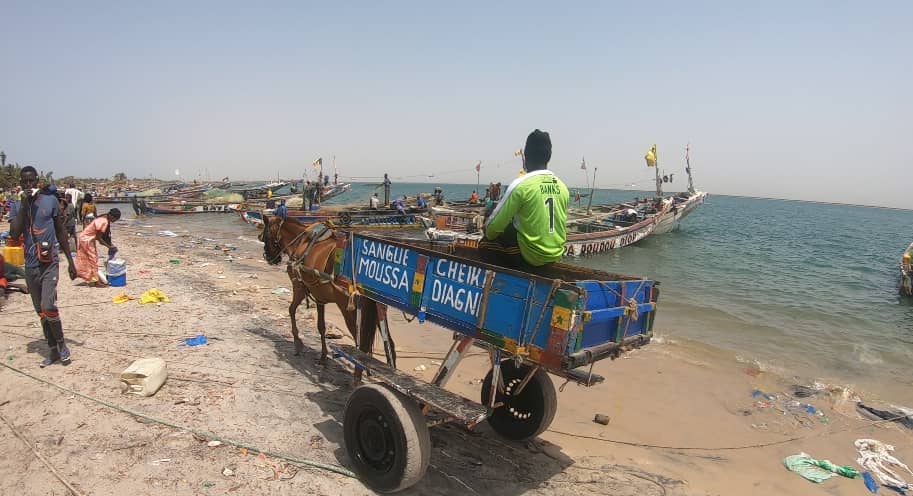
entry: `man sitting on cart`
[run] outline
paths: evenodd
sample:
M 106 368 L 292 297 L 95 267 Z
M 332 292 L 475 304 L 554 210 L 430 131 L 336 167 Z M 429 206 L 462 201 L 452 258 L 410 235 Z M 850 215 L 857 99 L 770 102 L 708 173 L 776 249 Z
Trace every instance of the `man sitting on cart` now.
M 535 269 L 561 260 L 565 248 L 567 209 L 570 196 L 566 185 L 553 173 L 546 168 L 551 156 L 552 147 L 549 134 L 537 129 L 527 137 L 524 158 L 524 169 L 527 173 L 512 182 L 485 223 L 485 237 L 478 245 L 484 262 L 525 270 Z

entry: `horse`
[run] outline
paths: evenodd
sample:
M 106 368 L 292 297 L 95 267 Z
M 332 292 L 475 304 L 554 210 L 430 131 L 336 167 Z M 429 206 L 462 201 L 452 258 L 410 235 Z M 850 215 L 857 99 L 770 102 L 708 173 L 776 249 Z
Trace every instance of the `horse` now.
M 325 305 L 335 303 L 342 314 L 347 328 L 361 351 L 367 354 L 372 353 L 376 329 L 379 323 L 379 305 L 367 299 L 362 303 L 360 322 L 356 323 L 357 315 L 356 310 L 357 296 L 335 283 L 333 271 L 335 263 L 333 255 L 342 234 L 323 222 L 306 225 L 293 220 L 263 215 L 263 228 L 258 238 L 264 243 L 264 257 L 269 264 L 278 265 L 285 254 L 288 258 L 287 272 L 293 288 L 293 297 L 289 309 L 296 356 L 304 349 L 296 323 L 296 311 L 301 302 L 310 297 L 317 305 L 317 325 L 321 340 L 321 352 L 320 363 L 325 364 L 328 353 L 326 342 Z M 355 380 L 360 380 L 361 370 L 356 369 Z M 392 336 L 389 340 L 391 352 L 394 348 Z M 390 354 L 395 358 L 395 350 Z

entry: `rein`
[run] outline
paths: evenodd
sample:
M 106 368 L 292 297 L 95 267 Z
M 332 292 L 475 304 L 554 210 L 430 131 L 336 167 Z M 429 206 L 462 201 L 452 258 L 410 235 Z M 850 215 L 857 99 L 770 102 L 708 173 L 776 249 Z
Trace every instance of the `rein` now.
M 303 236 L 307 234 L 308 230 L 304 230 L 283 247 L 281 241 L 280 232 L 285 220 L 280 219 L 275 238 L 276 243 L 279 247 L 279 249 L 274 257 L 268 258 L 264 253 L 264 258 L 271 264 L 278 264 L 281 260 L 283 253 L 289 255 L 290 263 L 299 261 L 291 257 L 294 252 L 293 248 L 297 249 L 297 246 Z M 267 236 L 271 235 L 267 227 Z
M 298 277 L 299 281 L 304 282 L 302 278 L 305 271 L 317 277 L 320 284 L 331 284 L 337 289 L 345 292 L 345 288 L 342 288 L 336 284 L 331 274 L 327 274 L 313 267 L 306 267 L 302 263 L 309 253 L 311 248 L 324 233 L 332 229 L 330 226 L 324 225 L 324 230 L 318 233 L 316 231 L 311 238 L 308 246 L 300 256 L 296 257 L 292 255 L 298 248 L 303 240 L 302 238 L 310 232 L 310 229 L 305 229 L 282 248 L 280 232 L 284 221 L 280 219 L 275 240 L 280 249 L 275 257 L 270 258 L 264 257 L 271 263 L 277 264 L 281 259 L 283 252 L 290 258 L 286 265 L 293 268 Z M 319 303 L 313 295 L 309 293 L 309 297 L 317 303 Z M 272 235 L 267 230 L 267 236 Z

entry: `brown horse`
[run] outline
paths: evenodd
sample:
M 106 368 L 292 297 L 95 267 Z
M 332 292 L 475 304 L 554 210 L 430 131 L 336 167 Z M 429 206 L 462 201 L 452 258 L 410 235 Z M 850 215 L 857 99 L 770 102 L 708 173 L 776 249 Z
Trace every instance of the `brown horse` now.
M 328 352 L 326 343 L 325 304 L 335 303 L 343 315 L 347 328 L 361 351 L 371 355 L 378 319 L 378 307 L 373 301 L 365 300 L 362 305 L 360 321 L 356 327 L 356 308 L 357 298 L 334 281 L 334 255 L 338 238 L 341 234 L 321 223 L 306 225 L 293 220 L 263 215 L 264 226 L 259 238 L 264 244 L 264 258 L 272 265 L 279 265 L 284 253 L 288 258 L 287 270 L 293 289 L 293 297 L 289 309 L 296 356 L 304 349 L 296 323 L 296 311 L 302 301 L 309 296 L 317 305 L 317 325 L 321 340 L 321 352 L 320 363 L 325 363 Z M 360 370 L 356 370 L 356 379 L 360 378 Z

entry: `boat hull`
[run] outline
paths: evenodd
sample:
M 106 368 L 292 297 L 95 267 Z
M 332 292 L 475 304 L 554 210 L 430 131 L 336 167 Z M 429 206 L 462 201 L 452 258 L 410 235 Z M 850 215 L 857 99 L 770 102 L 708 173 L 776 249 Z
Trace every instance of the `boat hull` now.
M 317 222 L 332 222 L 337 228 L 354 230 L 367 229 L 409 229 L 422 227 L 420 212 L 408 212 L 404 215 L 394 211 L 373 211 L 357 209 L 332 212 L 315 212 L 311 213 L 288 211 L 287 218 L 303 224 L 309 224 Z M 240 212 L 241 217 L 245 222 L 256 225 L 262 225 L 264 212 L 269 215 L 271 211 L 257 211 L 249 210 Z
M 683 202 L 673 203 L 673 208 L 659 219 L 653 234 L 665 234 L 670 232 L 677 228 L 682 220 L 704 202 L 707 193 L 702 191 L 698 191 Z
M 584 233 L 569 233 L 566 240 L 564 256 L 580 257 L 605 252 L 631 245 L 644 239 L 653 233 L 657 224 L 655 218 L 648 218 L 631 226 L 623 228 L 607 227 L 607 228 Z M 424 231 L 430 240 L 452 242 L 460 246 L 477 247 L 482 237 L 481 233 L 469 233 L 446 229 L 440 229 L 432 227 Z
M 147 205 L 146 212 L 152 214 L 178 215 L 187 214 L 212 213 L 229 213 L 237 211 L 239 204 L 215 204 L 199 205 L 187 204 L 183 205 L 180 204 L 176 205 Z

